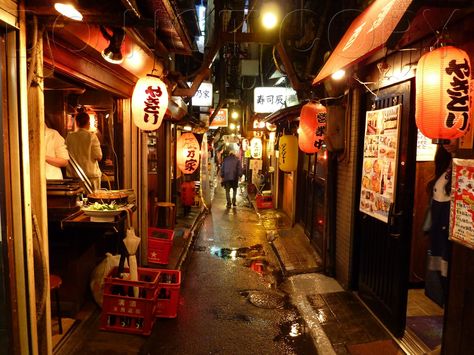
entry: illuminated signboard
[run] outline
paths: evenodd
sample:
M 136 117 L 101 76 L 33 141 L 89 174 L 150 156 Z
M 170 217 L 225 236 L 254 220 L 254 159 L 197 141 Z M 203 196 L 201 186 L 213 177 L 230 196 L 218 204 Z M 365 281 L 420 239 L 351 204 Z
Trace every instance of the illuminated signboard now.
M 213 92 L 213 87 L 212 83 L 202 82 L 195 94 L 192 98 L 192 106 L 205 106 L 209 107 L 212 106 Z
M 270 113 L 275 112 L 283 108 L 287 107 L 292 106 L 298 103 L 297 96 L 296 92 L 292 88 L 276 87 L 256 87 L 254 90 L 254 112 L 259 113 Z
M 220 109 L 214 118 L 209 126 L 210 129 L 216 129 L 220 127 L 227 127 L 228 123 L 228 109 L 224 108 L 226 109 Z M 214 110 L 214 108 L 210 110 L 211 116 Z

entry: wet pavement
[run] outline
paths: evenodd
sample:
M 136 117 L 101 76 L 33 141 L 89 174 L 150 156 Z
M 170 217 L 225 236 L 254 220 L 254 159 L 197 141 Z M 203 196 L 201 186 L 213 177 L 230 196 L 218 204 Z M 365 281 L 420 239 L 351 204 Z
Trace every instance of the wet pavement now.
M 230 209 L 225 208 L 225 199 L 222 189 L 217 189 L 211 213 L 207 216 L 183 266 L 183 278 L 177 319 L 158 319 L 152 334 L 141 349 L 139 354 L 317 354 L 308 329 L 296 307 L 291 304 L 289 295 L 278 288 L 283 278 L 276 257 L 267 241 L 266 231 L 253 208 L 246 199 L 238 195 L 238 206 Z
M 308 243 L 307 238 L 299 226 L 291 226 L 286 216 L 277 210 L 257 210 L 246 196 L 238 195 L 237 207 L 227 209 L 223 189 L 217 188 L 211 212 L 206 214 L 196 207 L 175 228 L 176 236 L 167 269 L 181 269 L 182 277 L 177 318 L 158 318 L 151 334 L 147 337 L 99 330 L 100 309 L 79 326 L 83 329 L 77 344 L 65 346 L 57 354 L 263 354 L 402 354 L 400 349 L 352 293 L 345 292 L 335 279 L 311 271 L 318 268 L 320 259 Z

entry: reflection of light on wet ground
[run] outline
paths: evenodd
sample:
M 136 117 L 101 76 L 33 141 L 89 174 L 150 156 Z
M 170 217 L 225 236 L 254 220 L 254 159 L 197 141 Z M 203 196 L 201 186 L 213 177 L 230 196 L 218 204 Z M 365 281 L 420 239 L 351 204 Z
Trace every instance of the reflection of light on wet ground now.
M 298 323 L 295 323 L 291 324 L 289 335 L 292 337 L 296 337 L 301 335 L 302 334 L 301 329 L 301 325 Z
M 230 254 L 230 256 L 232 260 L 236 260 L 237 256 L 237 250 L 232 250 Z

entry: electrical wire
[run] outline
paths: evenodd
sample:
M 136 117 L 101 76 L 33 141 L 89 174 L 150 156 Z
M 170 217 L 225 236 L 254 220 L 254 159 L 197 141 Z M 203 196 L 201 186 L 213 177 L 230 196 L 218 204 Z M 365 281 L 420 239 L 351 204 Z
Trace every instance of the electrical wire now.
M 364 82 L 359 79 L 355 74 L 353 77 L 357 82 L 358 82 L 364 86 L 371 94 L 375 96 L 376 99 L 378 99 L 378 95 L 371 90 L 367 85 L 368 84 L 375 84 L 375 82 Z M 378 92 L 378 89 L 377 90 Z

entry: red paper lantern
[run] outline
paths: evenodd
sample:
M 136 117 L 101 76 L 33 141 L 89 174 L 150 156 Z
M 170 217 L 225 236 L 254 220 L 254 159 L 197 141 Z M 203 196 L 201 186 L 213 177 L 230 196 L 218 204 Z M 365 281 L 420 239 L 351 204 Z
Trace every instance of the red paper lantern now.
M 196 138 L 193 133 L 185 133 L 180 136 L 177 142 L 177 164 L 179 169 L 185 174 L 191 174 L 195 172 L 199 165 L 200 161 L 200 146 Z
M 454 139 L 462 136 L 467 132 L 470 122 L 470 74 L 471 68 L 469 58 L 466 52 L 452 46 L 446 46 L 434 50 L 422 56 L 418 63 L 416 77 L 416 123 L 421 132 L 427 137 L 432 138 L 435 144 L 445 140 Z
M 327 111 L 325 107 L 319 103 L 310 102 L 302 107 L 300 115 L 299 133 L 298 142 L 299 148 L 304 152 L 310 154 L 318 152 L 324 143 L 324 137 L 326 129 L 327 115 Z
M 169 96 L 166 85 L 161 79 L 156 76 L 150 74 L 145 77 L 138 80 L 134 89 L 132 97 L 132 114 L 135 125 L 139 128 L 146 131 L 152 131 L 158 129 L 160 126 L 167 109 Z

